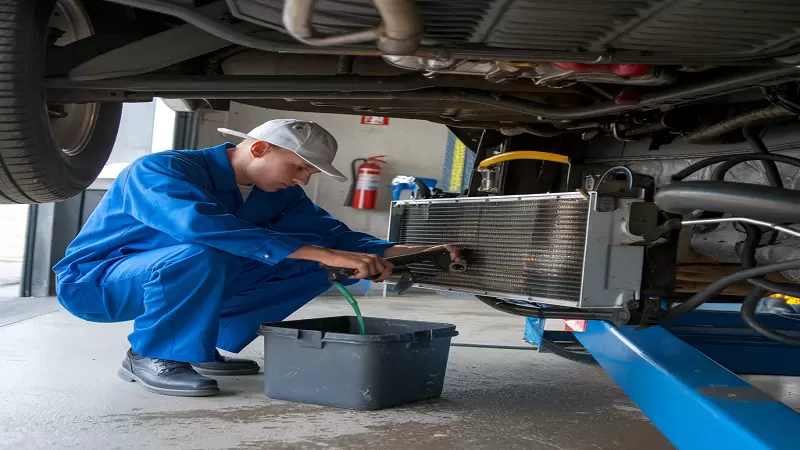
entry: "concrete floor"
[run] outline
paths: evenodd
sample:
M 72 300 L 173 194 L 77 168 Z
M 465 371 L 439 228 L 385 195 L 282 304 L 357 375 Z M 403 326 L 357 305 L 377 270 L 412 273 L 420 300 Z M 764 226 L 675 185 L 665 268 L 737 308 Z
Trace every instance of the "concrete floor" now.
M 375 412 L 359 412 L 271 400 L 264 396 L 262 375 L 219 379 L 222 396 L 196 399 L 159 396 L 145 392 L 134 383 L 126 383 L 116 378 L 116 370 L 125 352 L 130 324 L 95 324 L 83 322 L 62 311 L 53 299 L 0 299 L 0 405 L 0 448 L 79 448 L 83 449 L 150 448 L 354 449 L 359 448 L 412 449 L 450 448 L 459 449 L 546 449 L 647 448 L 654 450 L 673 447 L 598 366 L 570 362 L 555 356 L 532 351 L 465 348 L 452 348 L 445 389 L 441 399 Z M 461 334 L 456 342 L 519 345 L 525 320 L 491 310 L 478 302 L 431 295 L 388 299 L 371 298 L 360 301 L 366 316 L 432 320 L 456 323 Z M 349 306 L 339 298 L 322 298 L 301 309 L 293 318 L 350 314 Z M 800 385 L 791 380 L 762 381 L 767 391 L 797 404 Z M 263 362 L 262 342 L 259 338 L 242 353 Z

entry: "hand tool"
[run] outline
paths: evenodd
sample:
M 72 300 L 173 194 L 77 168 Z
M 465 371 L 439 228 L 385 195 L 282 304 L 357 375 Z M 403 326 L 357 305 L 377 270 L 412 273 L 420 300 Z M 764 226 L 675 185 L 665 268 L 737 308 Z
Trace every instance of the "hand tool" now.
M 467 268 L 467 264 L 465 260 L 451 261 L 450 252 L 446 247 L 437 247 L 422 251 L 393 257 L 385 258 L 386 261 L 394 264 L 393 275 L 402 275 L 394 291 L 401 295 L 406 292 L 415 282 L 411 270 L 409 266 L 413 264 L 428 262 L 432 264 L 436 269 L 445 272 L 464 272 Z M 355 269 L 337 268 L 332 268 L 328 270 L 328 276 L 331 283 L 338 282 L 348 279 L 355 273 Z M 379 275 L 369 278 L 372 279 L 377 279 Z
M 393 274 L 402 274 L 395 290 L 399 295 L 404 294 L 415 282 L 410 269 L 408 265 L 417 263 L 430 262 L 436 269 L 446 272 L 465 272 L 468 264 L 464 260 L 452 261 L 449 250 L 444 247 L 437 247 L 423 251 L 384 259 L 395 265 Z M 355 269 L 341 268 L 328 268 L 328 278 L 331 284 L 344 296 L 355 312 L 359 325 L 359 331 L 362 335 L 366 334 L 363 318 L 357 302 L 341 282 L 349 278 L 355 273 Z M 381 275 L 376 275 L 369 279 L 376 279 Z

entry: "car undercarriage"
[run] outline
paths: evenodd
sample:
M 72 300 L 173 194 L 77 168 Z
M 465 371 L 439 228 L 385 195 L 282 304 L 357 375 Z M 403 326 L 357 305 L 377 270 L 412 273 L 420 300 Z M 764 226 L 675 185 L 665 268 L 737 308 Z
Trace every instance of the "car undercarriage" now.
M 785 84 L 798 78 L 795 5 L 783 2 L 725 4 L 683 1 L 635 2 L 428 1 L 328 1 L 236 0 L 209 2 L 203 6 L 156 0 L 110 0 L 114 3 L 132 8 L 133 20 L 120 24 L 108 35 L 99 34 L 58 50 L 48 64 L 47 97 L 49 102 L 127 101 L 148 100 L 154 96 L 189 100 L 189 106 L 219 105 L 230 99 L 276 109 L 419 118 L 462 128 L 489 128 L 528 132 L 548 137 L 567 133 L 585 136 L 612 135 L 622 139 L 643 139 L 665 134 L 689 134 L 734 115 L 777 103 L 775 114 L 788 114 L 781 107 L 792 108 L 793 86 Z M 144 21 L 153 33 L 145 36 L 122 30 L 143 28 Z M 689 137 L 699 142 L 715 136 Z

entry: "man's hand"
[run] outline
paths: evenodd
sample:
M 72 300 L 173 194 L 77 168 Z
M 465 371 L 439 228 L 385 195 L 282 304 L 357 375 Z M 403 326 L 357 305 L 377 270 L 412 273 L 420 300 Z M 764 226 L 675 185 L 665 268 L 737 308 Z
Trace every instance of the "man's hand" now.
M 462 253 L 460 248 L 454 245 L 447 244 L 442 246 L 450 252 L 450 257 L 452 262 L 460 261 L 464 260 L 462 258 Z
M 353 252 L 342 251 L 307 245 L 290 254 L 287 258 L 309 260 L 316 261 L 328 267 L 352 269 L 356 272 L 349 278 L 360 279 L 364 279 L 379 275 L 376 281 L 383 281 L 389 277 L 394 269 L 394 265 L 375 255 Z

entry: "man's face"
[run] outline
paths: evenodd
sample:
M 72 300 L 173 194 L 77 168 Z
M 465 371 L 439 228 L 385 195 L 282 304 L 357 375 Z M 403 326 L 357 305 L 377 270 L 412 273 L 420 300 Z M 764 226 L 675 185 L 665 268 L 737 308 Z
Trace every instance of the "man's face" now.
M 308 163 L 295 153 L 289 150 L 262 141 L 251 145 L 250 152 L 252 159 L 246 168 L 247 177 L 260 189 L 267 192 L 272 192 L 299 184 L 304 186 L 308 184 L 310 177 L 320 171 Z

